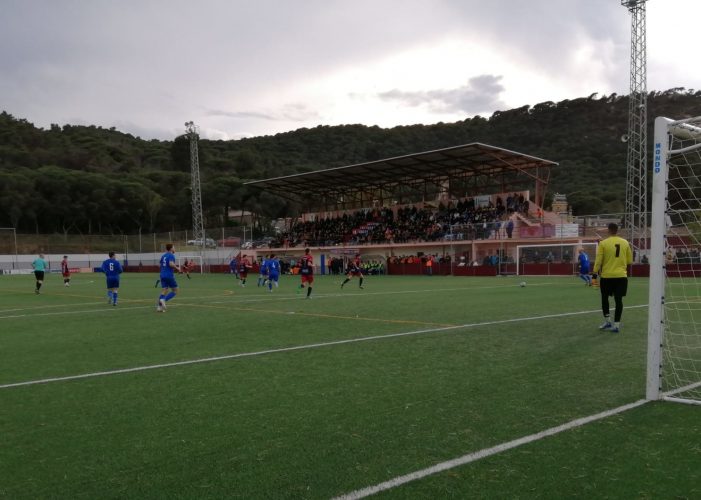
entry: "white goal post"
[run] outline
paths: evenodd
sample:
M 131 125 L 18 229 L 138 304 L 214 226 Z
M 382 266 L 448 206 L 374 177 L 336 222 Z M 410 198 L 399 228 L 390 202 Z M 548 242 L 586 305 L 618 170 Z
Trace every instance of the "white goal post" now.
M 661 399 L 701 405 L 701 117 L 675 121 L 667 118 L 659 117 L 655 120 L 650 266 L 647 376 L 646 399 Z

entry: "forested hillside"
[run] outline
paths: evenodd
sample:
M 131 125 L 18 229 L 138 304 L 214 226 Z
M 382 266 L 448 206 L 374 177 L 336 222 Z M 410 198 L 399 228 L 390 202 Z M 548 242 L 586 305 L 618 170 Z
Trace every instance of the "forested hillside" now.
M 622 212 L 625 187 L 626 145 L 619 140 L 627 130 L 628 97 L 592 95 L 586 98 L 542 103 L 448 124 L 402 126 L 386 129 L 361 125 L 322 126 L 274 135 L 231 141 L 199 141 L 203 201 L 208 227 L 221 226 L 229 208 L 250 210 L 269 218 L 292 214 L 298 209 L 277 197 L 241 186 L 244 181 L 327 168 L 473 142 L 482 142 L 559 162 L 560 167 L 553 169 L 549 191 L 566 193 L 576 213 Z M 189 180 L 189 142 L 184 136 L 172 141 L 144 140 L 115 130 L 92 126 L 53 125 L 45 131 L 24 120 L 3 112 L 0 116 L 0 227 L 14 227 L 23 232 L 59 232 L 128 233 L 186 228 L 191 224 Z M 701 91 L 680 89 L 649 93 L 650 141 L 654 116 L 664 115 L 676 118 L 701 115 Z

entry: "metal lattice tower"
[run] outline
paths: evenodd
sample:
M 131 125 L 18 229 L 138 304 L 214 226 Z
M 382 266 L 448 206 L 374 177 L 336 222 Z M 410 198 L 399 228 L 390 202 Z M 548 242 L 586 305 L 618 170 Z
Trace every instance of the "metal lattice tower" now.
M 630 89 L 629 98 L 629 119 L 627 139 L 627 176 L 624 226 L 628 230 L 630 244 L 638 250 L 637 254 L 639 259 L 641 249 L 647 249 L 648 211 L 647 188 L 647 80 L 646 55 L 646 0 L 621 0 L 621 4 L 629 10 L 632 16 L 631 27 Z
M 193 231 L 193 239 L 198 240 L 204 249 L 206 243 L 203 218 L 200 178 L 198 151 L 198 127 L 191 121 L 185 123 L 186 130 L 190 143 L 191 183 L 192 199 Z

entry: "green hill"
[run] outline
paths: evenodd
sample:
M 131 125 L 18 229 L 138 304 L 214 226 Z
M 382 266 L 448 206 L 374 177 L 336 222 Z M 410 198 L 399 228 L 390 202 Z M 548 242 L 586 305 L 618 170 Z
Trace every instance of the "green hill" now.
M 228 208 L 251 210 L 269 218 L 293 213 L 298 209 L 282 199 L 241 186 L 245 180 L 287 175 L 479 141 L 560 162 L 560 167 L 553 170 L 548 192 L 566 193 L 577 214 L 623 211 L 626 169 L 626 146 L 619 139 L 627 130 L 628 96 L 593 96 L 538 104 L 495 113 L 487 118 L 479 116 L 454 123 L 402 126 L 386 129 L 361 125 L 321 126 L 273 135 L 230 141 L 199 141 L 203 200 L 208 227 L 224 225 Z M 93 126 L 52 125 L 47 131 L 5 112 L 0 114 L 0 226 L 13 226 L 24 232 L 64 232 L 127 233 L 185 228 L 190 226 L 189 145 L 185 136 L 171 141 L 146 140 L 114 130 Z M 701 92 L 679 88 L 648 94 L 651 138 L 653 117 L 662 115 L 678 118 L 701 115 Z

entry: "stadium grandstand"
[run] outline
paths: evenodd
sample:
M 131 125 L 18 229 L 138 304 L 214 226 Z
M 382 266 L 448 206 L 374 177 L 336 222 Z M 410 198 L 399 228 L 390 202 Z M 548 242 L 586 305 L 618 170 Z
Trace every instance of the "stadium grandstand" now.
M 565 211 L 545 210 L 543 206 L 551 170 L 559 165 L 555 162 L 481 143 L 471 143 L 453 147 L 306 173 L 254 181 L 246 184 L 300 203 L 304 212 L 300 217 L 287 220 L 283 229 L 269 245 L 289 255 L 300 255 L 305 247 L 311 247 L 322 263 L 322 273 L 329 262 L 359 253 L 368 259 L 386 261 L 389 274 L 421 274 L 430 259 L 433 272 L 441 274 L 473 275 L 520 274 L 572 274 L 578 248 L 584 248 L 593 255 L 598 235 L 571 221 L 571 215 Z

